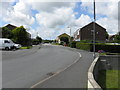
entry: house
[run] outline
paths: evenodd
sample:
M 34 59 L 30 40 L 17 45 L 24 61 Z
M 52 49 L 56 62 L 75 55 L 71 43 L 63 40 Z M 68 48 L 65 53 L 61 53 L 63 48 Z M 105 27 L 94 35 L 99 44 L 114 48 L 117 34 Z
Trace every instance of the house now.
M 93 40 L 93 32 L 94 32 L 93 28 L 94 22 L 92 22 L 87 25 L 79 29 L 78 28 L 79 34 L 79 38 L 78 36 L 79 40 Z M 106 33 L 107 33 L 105 28 L 96 23 L 95 24 L 95 37 L 96 41 L 106 42 Z M 77 39 L 75 37 L 74 35 L 74 39 Z M 78 34 L 77 33 L 77 35 L 78 35 Z
M 114 35 L 110 35 L 108 39 L 110 43 L 111 42 L 114 41 L 116 36 L 119 35 L 120 35 L 120 32 L 118 32 L 118 33 Z
M 80 37 L 79 33 L 80 29 L 78 29 L 73 35 L 73 41 L 80 41 Z
M 61 38 L 63 37 L 67 37 L 70 42 L 70 36 L 68 34 L 64 33 L 60 35 L 56 38 L 56 41 L 59 43 L 61 43 Z
M 110 35 L 108 39 L 109 41 L 110 42 L 114 41 L 115 35 Z
M 18 27 L 10 24 L 9 24 L 4 27 L 6 27 L 10 30 L 12 30 Z

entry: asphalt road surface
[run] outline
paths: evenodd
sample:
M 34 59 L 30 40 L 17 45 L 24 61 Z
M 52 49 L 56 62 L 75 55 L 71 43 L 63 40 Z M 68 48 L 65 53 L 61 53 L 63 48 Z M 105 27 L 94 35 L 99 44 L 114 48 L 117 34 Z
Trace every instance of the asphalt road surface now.
M 50 76 L 50 75 L 55 73 L 69 65 L 79 58 L 80 56 L 77 52 L 76 50 L 72 50 L 72 49 L 60 46 L 46 45 L 42 45 L 42 46 L 39 50 L 39 46 L 36 46 L 31 49 L 26 50 L 8 51 L 3 51 L 2 54 L 2 84 L 3 88 L 29 88 L 42 80 Z M 86 74 L 88 68 L 92 60 L 88 60 L 86 59 L 91 59 L 90 57 L 85 54 L 89 52 L 84 52 L 82 51 L 80 52 L 84 55 L 83 60 L 81 57 L 81 62 L 82 66 L 78 67 L 78 69 L 82 70 L 81 73 Z M 73 74 L 73 77 L 76 77 L 76 74 Z M 44 84 L 46 85 L 50 86 L 48 84 Z M 88 78 L 86 77 L 85 77 L 86 79 Z M 86 67 L 87 65 L 87 69 Z
M 80 53 L 82 57 L 77 61 L 78 62 L 74 64 L 62 72 L 45 81 L 43 83 L 39 82 L 31 87 L 32 88 L 73 88 L 73 89 L 74 90 L 74 88 L 82 88 L 80 89 L 87 88 L 87 86 L 88 82 L 87 84 L 88 76 L 88 70 L 90 66 L 94 59 L 93 58 L 93 53 L 91 52 L 89 52 L 81 50 L 75 49 L 71 49 L 72 51 L 76 51 Z

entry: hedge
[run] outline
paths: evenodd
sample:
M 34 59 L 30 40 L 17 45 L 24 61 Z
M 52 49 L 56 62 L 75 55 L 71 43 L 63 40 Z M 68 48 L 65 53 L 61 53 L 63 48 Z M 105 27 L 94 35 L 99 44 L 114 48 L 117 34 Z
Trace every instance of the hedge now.
M 105 52 L 116 53 L 120 53 L 120 45 L 96 45 L 96 52 L 99 50 L 104 50 Z
M 71 44 L 71 48 L 76 48 L 76 45 L 77 41 L 73 41 Z
M 91 44 L 87 43 L 85 43 L 77 42 L 76 44 L 76 48 L 79 49 L 90 51 L 91 49 Z
M 104 50 L 105 52 L 116 53 L 120 53 L 120 45 L 107 45 L 104 43 L 96 43 L 95 48 L 96 52 L 98 52 L 98 50 Z M 76 44 L 76 48 L 79 49 L 85 50 L 93 52 L 93 44 L 91 43 L 85 43 L 77 42 Z

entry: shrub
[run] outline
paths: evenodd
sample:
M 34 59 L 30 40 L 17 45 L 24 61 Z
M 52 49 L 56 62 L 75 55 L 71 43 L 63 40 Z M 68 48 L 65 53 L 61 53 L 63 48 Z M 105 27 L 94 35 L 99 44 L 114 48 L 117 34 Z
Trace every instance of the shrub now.
M 85 43 L 77 42 L 76 44 L 76 48 L 79 49 L 90 51 L 91 48 L 91 44 L 89 43 Z
M 71 44 L 71 48 L 76 48 L 76 45 L 77 41 L 72 41 Z
M 120 45 L 107 45 L 104 43 L 96 43 L 95 46 L 95 51 L 98 52 L 100 50 L 102 50 L 106 52 L 113 53 L 120 53 Z M 85 50 L 93 52 L 93 44 L 91 43 L 85 43 L 77 42 L 76 44 L 76 48 L 79 49 Z

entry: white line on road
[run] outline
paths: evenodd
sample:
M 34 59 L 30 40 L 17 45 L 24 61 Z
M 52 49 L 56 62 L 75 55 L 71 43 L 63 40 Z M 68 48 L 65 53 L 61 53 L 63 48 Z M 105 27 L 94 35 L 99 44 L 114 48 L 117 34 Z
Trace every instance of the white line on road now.
M 70 67 L 74 64 L 77 63 L 82 56 L 79 52 L 76 52 L 80 55 L 79 56 L 74 62 L 63 69 L 57 71 L 55 74 L 44 79 L 30 87 L 30 88 L 34 88 L 41 84 L 42 83 L 46 81 L 55 76 L 64 71 Z

